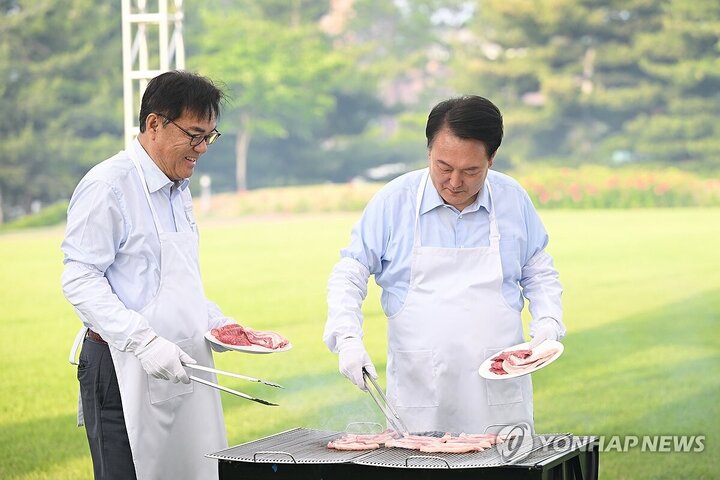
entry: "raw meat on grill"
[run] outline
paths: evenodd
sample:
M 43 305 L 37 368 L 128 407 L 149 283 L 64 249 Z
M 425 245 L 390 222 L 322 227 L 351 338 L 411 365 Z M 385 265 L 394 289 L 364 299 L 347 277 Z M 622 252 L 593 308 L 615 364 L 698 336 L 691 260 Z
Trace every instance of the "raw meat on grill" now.
M 460 433 L 458 438 L 464 441 L 486 441 L 491 444 L 496 444 L 503 443 L 504 438 L 495 434 L 486 433 L 482 434 L 472 434 Z
M 350 442 L 343 442 L 339 443 L 329 442 L 328 444 L 328 448 L 343 451 L 357 451 L 372 450 L 380 448 L 380 444 L 374 443 Z
M 369 450 L 376 449 L 383 445 L 387 448 L 401 448 L 420 451 L 426 453 L 459 453 L 478 452 L 492 447 L 493 444 L 502 443 L 503 439 L 495 434 L 468 434 L 462 433 L 457 436 L 446 433 L 441 437 L 418 435 L 407 435 L 400 437 L 398 433 L 388 428 L 384 433 L 373 435 L 365 435 L 347 434 L 328 443 L 328 448 L 340 450 Z
M 219 328 L 212 329 L 211 332 L 214 337 L 221 342 L 229 345 L 242 346 L 259 346 L 274 350 L 284 347 L 290 342 L 276 332 L 255 330 L 248 327 L 244 327 L 238 324 L 230 324 Z
M 454 437 L 445 442 L 446 444 L 469 445 L 475 445 L 480 447 L 484 449 L 487 448 L 491 448 L 492 444 L 488 439 L 483 438 L 463 437 L 465 438 L 458 437 Z
M 442 443 L 451 438 L 451 434 L 447 433 L 442 437 L 437 437 L 417 435 L 407 435 L 401 438 L 392 439 L 385 442 L 386 447 L 404 448 L 408 449 L 419 450 L 421 446 L 431 445 L 435 444 Z
M 385 443 L 385 447 L 394 447 L 418 450 L 427 453 L 464 453 L 477 451 L 481 451 L 492 446 L 488 437 L 477 437 L 461 436 L 453 437 L 450 433 L 446 433 L 441 437 L 437 437 L 410 435 L 403 438 L 395 439 L 389 441 Z
M 329 442 L 327 446 L 329 448 L 339 450 L 370 450 L 378 448 L 387 441 L 392 439 L 399 434 L 393 430 L 389 429 L 379 434 L 346 434 L 336 439 Z

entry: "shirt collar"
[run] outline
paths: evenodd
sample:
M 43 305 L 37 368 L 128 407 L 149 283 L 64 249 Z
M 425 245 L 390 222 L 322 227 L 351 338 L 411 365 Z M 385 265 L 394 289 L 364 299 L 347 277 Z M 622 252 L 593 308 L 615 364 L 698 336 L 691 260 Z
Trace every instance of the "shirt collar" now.
M 189 184 L 189 179 L 183 179 L 177 182 L 172 181 L 168 178 L 151 158 L 140 143 L 136 137 L 132 146 L 137 155 L 149 192 L 153 193 L 166 187 L 174 185 L 183 191 Z
M 455 208 L 445 204 L 442 198 L 435 188 L 431 178 L 427 177 L 427 185 L 421 202 L 420 211 L 420 216 L 438 207 L 443 206 L 450 208 L 454 211 L 458 211 Z M 484 184 L 474 202 L 468 206 L 462 211 L 465 213 L 469 213 L 477 211 L 481 207 L 485 208 L 485 210 L 489 212 L 489 207 L 490 203 L 488 190 Z

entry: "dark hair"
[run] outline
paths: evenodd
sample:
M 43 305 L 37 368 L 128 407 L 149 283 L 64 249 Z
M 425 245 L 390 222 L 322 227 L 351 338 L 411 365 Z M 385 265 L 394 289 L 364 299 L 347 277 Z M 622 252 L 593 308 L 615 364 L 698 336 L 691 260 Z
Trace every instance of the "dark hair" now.
M 140 132 L 144 132 L 146 119 L 150 113 L 159 113 L 171 120 L 177 119 L 186 111 L 200 118 L 206 115 L 209 120 L 218 116 L 221 101 L 225 99 L 225 93 L 210 80 L 197 74 L 184 71 L 169 71 L 156 76 L 148 83 L 142 98 L 139 117 L 139 124 Z
M 435 137 L 441 129 L 446 128 L 456 136 L 465 139 L 473 139 L 481 141 L 485 146 L 488 156 L 492 157 L 501 144 L 503 133 L 503 120 L 499 109 L 489 100 L 479 96 L 471 95 L 452 98 L 439 103 L 432 109 L 428 117 L 426 128 L 427 147 L 431 147 Z

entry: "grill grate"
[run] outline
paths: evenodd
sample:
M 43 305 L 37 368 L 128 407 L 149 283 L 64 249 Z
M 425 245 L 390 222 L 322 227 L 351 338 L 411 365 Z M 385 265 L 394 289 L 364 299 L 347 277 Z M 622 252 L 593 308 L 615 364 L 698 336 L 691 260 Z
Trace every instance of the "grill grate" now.
M 207 457 L 221 460 L 256 463 L 319 464 L 352 463 L 360 465 L 397 468 L 449 469 L 495 467 L 509 465 L 496 446 L 482 452 L 462 453 L 439 453 L 427 454 L 414 450 L 398 448 L 383 448 L 367 451 L 339 451 L 326 448 L 330 440 L 342 436 L 344 432 L 327 431 L 296 428 L 208 455 Z M 532 436 L 533 443 L 532 452 L 511 465 L 522 467 L 534 466 L 545 463 L 560 455 L 587 445 L 592 441 L 592 437 L 574 437 L 569 434 L 555 434 Z M 426 435 L 436 436 L 436 432 L 426 432 Z
M 345 463 L 368 453 L 367 451 L 339 451 L 326 448 L 328 442 L 345 434 L 344 432 L 313 430 L 296 428 L 284 432 L 236 446 L 216 453 L 207 455 L 207 457 L 224 460 L 259 463 L 291 463 L 304 464 L 327 463 Z
M 419 468 L 452 468 L 483 468 L 509 465 L 509 461 L 503 458 L 496 445 L 481 452 L 459 453 L 434 453 L 428 454 L 412 450 L 396 448 L 379 450 L 353 461 L 355 464 L 400 468 L 414 467 Z M 556 439 L 568 437 L 568 435 L 533 435 L 531 453 L 520 460 L 511 464 L 518 466 L 531 466 L 541 463 L 558 454 L 566 452 L 573 448 L 572 443 L 568 441 L 555 444 Z

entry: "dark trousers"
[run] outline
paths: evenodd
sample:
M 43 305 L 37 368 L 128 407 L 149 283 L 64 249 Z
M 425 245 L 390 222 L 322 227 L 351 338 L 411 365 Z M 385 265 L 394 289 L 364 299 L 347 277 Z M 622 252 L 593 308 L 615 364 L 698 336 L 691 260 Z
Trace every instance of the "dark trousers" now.
M 108 345 L 86 338 L 79 359 L 78 373 L 85 426 L 94 468 L 94 476 L 96 480 L 131 480 L 136 478 L 135 470 L 123 414 L 121 398 L 116 374 Z

